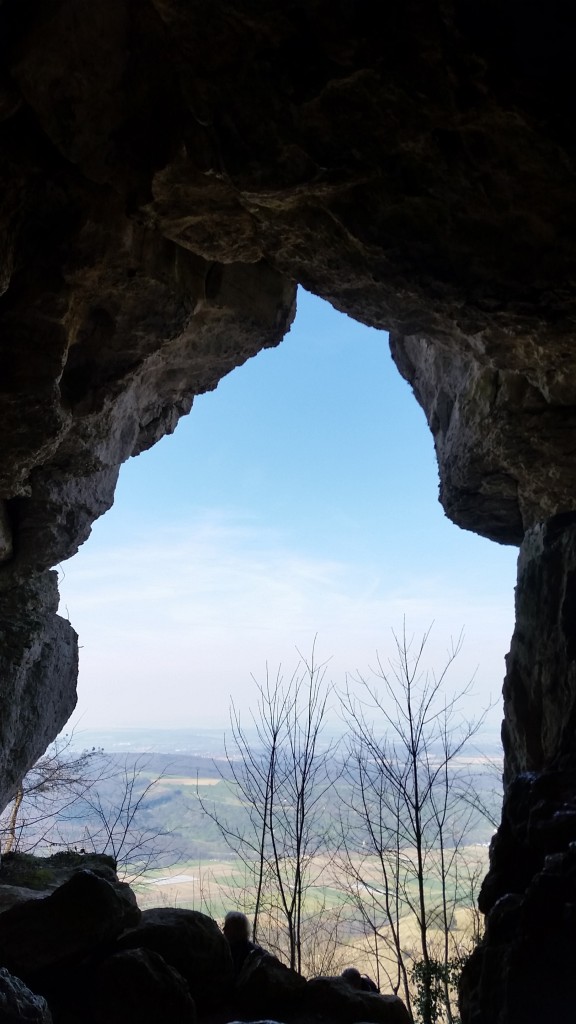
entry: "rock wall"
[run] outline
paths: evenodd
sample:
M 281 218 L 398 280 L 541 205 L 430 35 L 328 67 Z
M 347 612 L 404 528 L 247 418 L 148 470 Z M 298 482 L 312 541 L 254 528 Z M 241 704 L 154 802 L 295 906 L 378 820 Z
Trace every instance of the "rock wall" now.
M 340 0 L 113 0 L 5 0 L 0 6 L 0 571 L 2 714 L 0 722 L 1 799 L 8 800 L 20 776 L 64 723 L 73 707 L 77 651 L 73 628 L 57 616 L 53 567 L 87 538 L 93 521 L 111 505 L 120 464 L 171 431 L 197 395 L 265 346 L 278 344 L 292 320 L 297 281 L 367 324 L 391 330 L 392 354 L 426 412 L 438 451 L 442 503 L 453 521 L 502 543 L 522 543 L 517 623 L 505 689 L 507 804 L 500 845 L 514 827 L 516 782 L 527 770 L 557 782 L 564 795 L 576 745 L 570 725 L 573 706 L 572 595 L 570 517 L 576 508 L 576 370 L 573 338 L 576 313 L 575 65 L 571 10 L 560 0 L 546 4 L 409 0 L 399 6 Z M 522 840 L 530 870 L 542 870 L 530 829 Z M 522 791 L 520 819 L 537 796 L 530 786 Z M 480 971 L 473 985 L 501 985 Z
M 576 626 L 576 512 L 557 516 L 528 530 L 520 552 L 516 596 L 516 625 L 508 657 L 504 691 L 503 739 L 505 758 L 505 792 L 502 823 L 492 842 L 489 873 L 483 884 L 479 904 L 486 917 L 486 937 L 465 969 L 462 985 L 463 1021 L 503 1024 L 517 1021 L 570 1020 L 574 1014 L 576 987 L 572 965 L 576 956 Z

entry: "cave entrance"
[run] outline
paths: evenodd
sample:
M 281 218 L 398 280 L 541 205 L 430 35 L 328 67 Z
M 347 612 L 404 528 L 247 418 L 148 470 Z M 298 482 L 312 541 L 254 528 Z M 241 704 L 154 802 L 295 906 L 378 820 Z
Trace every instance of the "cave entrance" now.
M 437 501 L 438 478 L 432 440 L 423 413 L 390 358 L 386 334 L 358 324 L 311 295 L 301 291 L 295 324 L 278 349 L 265 350 L 223 379 L 215 391 L 199 397 L 174 434 L 122 467 L 114 508 L 95 524 L 90 541 L 62 568 L 61 609 L 68 613 L 81 638 L 78 719 L 82 731 L 93 728 L 226 726 L 230 693 L 242 708 L 251 700 L 251 673 L 259 674 L 265 663 L 292 665 L 296 647 L 307 649 L 317 633 L 320 657 L 331 659 L 330 671 L 335 680 L 370 663 L 376 649 L 383 651 L 405 615 L 408 629 L 418 634 L 435 622 L 430 655 L 443 658 L 449 638 L 465 629 L 466 638 L 458 669 L 468 679 L 478 667 L 476 689 L 481 703 L 499 695 L 513 619 L 513 594 L 516 552 L 453 527 Z M 501 716 L 497 707 L 489 723 L 496 733 Z

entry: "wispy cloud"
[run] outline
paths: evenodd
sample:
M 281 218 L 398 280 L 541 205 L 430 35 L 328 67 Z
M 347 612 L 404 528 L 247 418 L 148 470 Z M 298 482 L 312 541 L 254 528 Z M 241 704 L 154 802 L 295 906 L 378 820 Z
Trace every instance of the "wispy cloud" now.
M 274 668 L 281 662 L 289 672 L 297 661 L 296 647 L 307 652 L 317 633 L 320 658 L 330 658 L 328 673 L 335 682 L 342 682 L 347 671 L 367 671 L 377 649 L 385 656 L 391 644 L 391 628 L 400 629 L 404 616 L 409 629 L 419 635 L 435 621 L 428 652 L 431 664 L 443 661 L 450 639 L 465 628 L 466 640 L 455 671 L 455 682 L 466 680 L 477 670 L 478 702 L 499 694 L 513 622 L 512 594 L 504 580 L 499 594 L 481 600 L 450 571 L 432 576 L 396 575 L 394 579 L 375 573 L 373 567 L 307 557 L 284 543 L 280 535 L 248 521 L 234 522 L 230 517 L 214 514 L 197 518 L 185 527 L 168 524 L 146 535 L 135 535 L 129 544 L 113 548 L 86 547 L 63 567 L 61 613 L 68 614 L 81 639 L 80 707 L 85 725 L 199 726 L 226 723 L 231 693 L 239 706 L 248 707 L 255 693 L 251 673 L 261 678 L 267 661 Z

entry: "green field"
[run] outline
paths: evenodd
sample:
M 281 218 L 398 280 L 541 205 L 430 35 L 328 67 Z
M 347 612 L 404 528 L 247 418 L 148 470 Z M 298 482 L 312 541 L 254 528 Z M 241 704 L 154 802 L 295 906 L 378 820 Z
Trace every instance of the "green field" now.
M 221 923 L 227 910 L 240 909 L 252 916 L 256 899 L 256 880 L 251 864 L 242 863 L 237 835 L 255 836 L 249 806 L 242 800 L 226 760 L 214 761 L 206 756 L 154 755 L 112 755 L 109 768 L 97 784 L 97 803 L 107 820 L 104 829 L 95 810 L 94 791 L 87 799 L 74 802 L 63 817 L 58 817 L 51 836 L 42 821 L 43 834 L 51 839 L 46 850 L 36 845 L 37 853 L 54 853 L 53 835 L 62 848 L 118 853 L 119 870 L 134 886 L 140 907 L 181 907 L 202 911 Z M 303 907 L 303 972 L 308 975 L 337 972 L 349 964 L 378 977 L 385 990 L 391 987 L 397 960 L 390 944 L 392 929 L 384 910 L 382 862 L 366 853 L 374 847 L 356 829 L 348 865 L 338 835 L 339 807 L 349 807 L 353 801 L 352 783 L 333 765 L 335 782 L 315 807 L 312 824 L 318 843 L 306 867 L 308 880 Z M 450 951 L 459 956 L 470 948 L 472 931 L 477 925 L 474 890 L 487 867 L 488 845 L 494 826 L 478 815 L 466 835 L 459 863 L 459 879 L 450 875 L 447 882 L 448 897 L 458 887 L 459 897 L 450 915 L 449 938 Z M 271 882 L 265 888 L 258 937 L 261 944 L 287 959 L 286 934 L 277 890 Z M 416 881 L 408 869 L 402 899 L 393 922 L 408 957 L 418 957 L 418 924 L 409 904 L 416 901 Z M 443 942 L 444 931 L 435 932 L 441 901 L 438 851 L 431 847 L 426 854 L 425 883 L 432 945 Z M 480 757 L 470 767 L 481 798 L 490 800 L 493 817 L 498 816 L 498 788 Z M 351 864 L 360 882 L 360 901 L 354 901 Z M 22 849 L 31 848 L 35 835 L 22 829 Z M 109 828 L 114 834 L 115 850 L 104 847 Z M 404 864 L 409 863 L 413 852 L 405 845 L 400 852 Z M 289 855 L 282 866 L 288 879 L 294 868 Z M 227 842 L 216 822 L 225 823 L 232 836 Z M 367 907 L 372 916 L 373 930 L 361 917 Z M 295 809 L 284 801 L 288 820 Z M 474 884 L 465 888 L 468 875 Z

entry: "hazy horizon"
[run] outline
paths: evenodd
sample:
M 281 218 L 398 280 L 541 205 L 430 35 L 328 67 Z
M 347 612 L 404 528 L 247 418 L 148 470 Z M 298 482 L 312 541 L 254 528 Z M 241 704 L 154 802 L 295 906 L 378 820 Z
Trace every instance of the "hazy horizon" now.
M 71 749 L 77 750 L 102 748 L 105 752 L 119 754 L 125 753 L 192 754 L 209 757 L 215 756 L 215 751 L 224 754 L 224 736 L 229 744 L 232 737 L 230 723 L 218 727 L 208 728 L 118 728 L 82 729 L 81 724 L 73 731 Z M 481 728 L 470 742 L 470 750 L 492 756 L 501 752 L 500 733 L 489 726 Z M 326 725 L 322 731 L 322 737 L 326 740 L 346 735 L 346 725 L 341 722 L 339 727 Z M 255 738 L 255 729 L 247 725 L 245 732 L 249 739 Z

